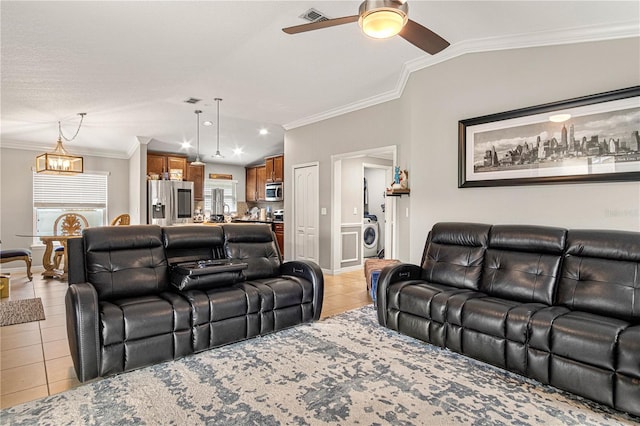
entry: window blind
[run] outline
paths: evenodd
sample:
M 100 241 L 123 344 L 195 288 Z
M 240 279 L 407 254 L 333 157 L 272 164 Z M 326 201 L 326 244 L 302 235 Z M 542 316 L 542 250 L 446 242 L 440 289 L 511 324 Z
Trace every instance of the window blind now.
M 84 173 L 76 175 L 53 175 L 33 173 L 33 199 L 34 207 L 75 207 L 82 206 L 87 207 L 106 208 L 107 204 L 107 174 L 100 174 Z

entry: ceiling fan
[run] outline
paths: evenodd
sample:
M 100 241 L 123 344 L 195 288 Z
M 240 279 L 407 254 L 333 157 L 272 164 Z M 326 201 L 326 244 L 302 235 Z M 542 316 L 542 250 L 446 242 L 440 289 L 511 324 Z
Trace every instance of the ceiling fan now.
M 283 31 L 288 34 L 295 34 L 354 22 L 358 21 L 360 26 L 365 34 L 374 38 L 388 38 L 397 34 L 417 47 L 430 54 L 436 54 L 451 44 L 432 31 L 408 18 L 408 6 L 406 0 L 366 0 L 359 6 L 359 14 L 320 21 L 284 28 Z

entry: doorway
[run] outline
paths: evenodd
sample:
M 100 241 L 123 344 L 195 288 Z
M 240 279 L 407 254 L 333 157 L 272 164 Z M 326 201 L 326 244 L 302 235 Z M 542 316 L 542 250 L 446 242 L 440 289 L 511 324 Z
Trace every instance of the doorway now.
M 362 234 L 363 250 L 363 258 L 385 258 L 385 253 L 389 253 L 392 251 L 390 241 L 386 236 L 392 233 L 389 225 L 393 222 L 391 212 L 387 212 L 387 204 L 386 189 L 393 180 L 393 167 L 390 159 L 387 164 L 381 164 L 363 163 L 362 171 L 363 177 L 363 230 Z
M 385 174 L 385 181 L 389 183 L 383 188 L 377 190 L 383 190 L 391 183 L 392 165 L 397 163 L 397 146 L 390 146 L 335 155 L 332 156 L 332 171 L 331 250 L 331 270 L 333 274 L 361 268 L 364 261 L 365 252 L 371 254 L 371 249 L 365 251 L 363 233 L 366 210 L 372 209 L 365 204 L 364 193 L 364 174 L 365 168 L 373 169 L 382 168 Z M 395 197 L 384 197 L 384 207 L 384 222 L 378 220 L 378 228 L 383 228 L 384 244 L 375 250 L 378 252 L 384 247 L 383 254 L 384 258 L 395 258 L 397 247 L 396 216 L 396 202 Z

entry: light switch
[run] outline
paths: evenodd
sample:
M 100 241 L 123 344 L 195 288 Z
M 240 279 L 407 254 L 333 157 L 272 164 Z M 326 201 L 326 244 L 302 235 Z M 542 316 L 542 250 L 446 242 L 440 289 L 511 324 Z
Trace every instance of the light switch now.
M 357 215 L 358 214 L 357 207 L 354 207 L 353 212 L 354 215 Z
M 321 215 L 326 215 L 327 213 L 327 209 L 323 207 L 322 209 L 321 207 Z
M 408 219 L 409 216 L 409 209 L 407 206 L 405 214 Z

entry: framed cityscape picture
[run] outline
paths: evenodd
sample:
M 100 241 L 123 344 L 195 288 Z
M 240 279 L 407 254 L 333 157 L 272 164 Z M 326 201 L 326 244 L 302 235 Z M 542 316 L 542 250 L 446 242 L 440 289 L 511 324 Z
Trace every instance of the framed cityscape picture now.
M 459 121 L 459 177 L 458 188 L 475 187 L 589 182 L 626 181 L 640 181 L 640 86 L 619 90 Z

